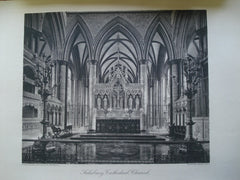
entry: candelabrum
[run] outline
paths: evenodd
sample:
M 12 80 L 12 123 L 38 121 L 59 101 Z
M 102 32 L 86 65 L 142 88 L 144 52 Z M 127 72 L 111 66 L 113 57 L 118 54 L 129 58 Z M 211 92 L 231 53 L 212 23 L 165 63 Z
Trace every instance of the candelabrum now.
M 189 127 L 189 137 L 186 139 L 190 140 L 193 140 L 193 126 L 195 123 L 192 119 L 192 102 L 193 98 L 197 92 L 198 85 L 200 81 L 201 76 L 200 73 L 200 64 L 199 60 L 191 56 L 188 56 L 183 62 L 183 67 L 184 73 L 186 80 L 186 87 L 184 93 L 186 96 L 189 102 L 189 120 L 187 124 Z
M 53 65 L 54 67 L 54 62 L 52 61 L 50 57 L 46 57 L 44 54 L 41 59 L 35 57 L 36 63 L 36 70 L 35 85 L 39 88 L 38 93 L 41 97 L 43 104 L 43 119 L 41 122 L 41 123 L 43 126 L 43 130 L 42 139 L 46 139 L 47 135 L 47 128 L 49 124 L 47 117 L 47 111 L 46 106 L 48 97 L 52 94 L 52 91 L 55 86 L 51 87 L 52 71 Z

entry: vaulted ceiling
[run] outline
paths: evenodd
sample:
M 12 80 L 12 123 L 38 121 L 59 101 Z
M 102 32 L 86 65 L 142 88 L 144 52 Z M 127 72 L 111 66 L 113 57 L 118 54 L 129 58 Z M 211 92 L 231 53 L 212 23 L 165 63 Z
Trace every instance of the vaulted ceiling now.
M 112 70 L 119 68 L 123 71 L 128 82 L 137 82 L 139 75 L 140 59 L 146 59 L 148 63 L 148 74 L 156 78 L 160 78 L 164 67 L 167 63 L 166 62 L 175 58 L 180 59 L 188 52 L 196 54 L 199 40 L 189 41 L 193 38 L 193 34 L 196 30 L 198 24 L 200 29 L 203 25 L 195 22 L 201 22 L 194 17 L 200 17 L 203 13 L 194 14 L 190 11 L 182 12 L 167 11 L 165 12 L 146 12 L 146 14 L 138 12 L 134 13 L 113 13 L 112 18 L 110 13 L 91 14 L 69 13 L 53 13 L 26 15 L 26 20 L 25 24 L 26 28 L 25 41 L 38 57 L 44 55 L 51 57 L 56 60 L 66 60 L 71 62 L 73 71 L 76 78 L 83 78 L 87 76 L 88 72 L 87 60 L 97 59 L 97 74 L 100 81 L 104 82 L 108 82 Z M 39 42 L 34 47 L 31 45 L 35 42 Z M 148 20 L 146 23 L 141 22 Z M 189 16 L 189 12 L 190 14 L 195 16 Z
M 129 82 L 135 82 L 137 76 L 138 68 L 138 62 L 136 49 L 130 39 L 122 33 L 121 32 L 117 32 L 111 36 L 104 44 L 98 61 L 99 61 L 100 69 L 100 75 L 105 82 L 109 76 L 111 69 L 115 70 L 118 66 L 119 67 L 124 71 L 125 71 Z

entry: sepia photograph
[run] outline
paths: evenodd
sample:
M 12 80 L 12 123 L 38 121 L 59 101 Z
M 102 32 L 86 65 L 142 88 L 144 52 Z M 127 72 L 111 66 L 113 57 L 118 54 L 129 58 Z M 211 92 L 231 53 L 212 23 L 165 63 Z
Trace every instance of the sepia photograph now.
M 65 12 L 29 13 L 24 15 L 23 79 L 22 114 L 22 163 L 59 164 L 145 164 L 210 163 L 209 116 L 209 98 L 207 10 L 168 10 L 166 11 L 141 11 Z

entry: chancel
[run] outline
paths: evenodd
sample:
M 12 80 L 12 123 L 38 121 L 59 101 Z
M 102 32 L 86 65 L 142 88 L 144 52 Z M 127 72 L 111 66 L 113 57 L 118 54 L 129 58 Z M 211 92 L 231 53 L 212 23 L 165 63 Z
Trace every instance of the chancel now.
M 116 12 L 88 12 L 84 13 L 72 12 L 62 12 L 25 14 L 23 98 L 23 154 L 26 153 L 25 147 L 31 147 L 27 141 L 56 141 L 60 139 L 74 143 L 78 143 L 82 140 L 101 140 L 102 144 L 85 144 L 83 149 L 79 150 L 86 153 L 87 149 L 93 153 L 91 162 L 100 162 L 99 158 L 94 160 L 99 152 L 104 153 L 104 148 L 111 149 L 121 140 L 146 143 L 153 143 L 151 147 L 145 144 L 136 149 L 132 145 L 126 146 L 122 144 L 117 145 L 117 149 L 128 149 L 133 154 L 137 152 L 155 154 L 146 162 L 162 163 L 161 159 L 157 160 L 156 152 L 165 148 L 158 148 L 156 143 L 175 143 L 179 140 L 185 145 L 190 142 L 207 143 L 203 147 L 205 153 L 203 162 L 209 162 L 209 119 L 208 90 L 208 60 L 206 11 L 150 11 Z M 114 153 L 121 151 L 113 151 L 112 159 L 102 161 L 112 163 L 116 158 Z M 115 145 L 105 144 L 106 139 L 114 140 Z M 141 160 L 132 162 L 143 162 L 142 156 L 138 154 Z M 44 144 L 44 155 L 48 145 Z M 168 151 L 163 153 L 170 154 L 169 146 Z M 200 146 L 195 144 L 195 149 Z M 78 149 L 76 144 L 76 154 Z

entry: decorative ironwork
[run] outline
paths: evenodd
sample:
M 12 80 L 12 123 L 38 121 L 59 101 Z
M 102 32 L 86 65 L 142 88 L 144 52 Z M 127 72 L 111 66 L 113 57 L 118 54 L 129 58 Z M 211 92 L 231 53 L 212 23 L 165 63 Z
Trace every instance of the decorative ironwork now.
M 47 117 L 47 112 L 46 105 L 48 97 L 52 94 L 52 91 L 55 86 L 55 85 L 51 87 L 52 69 L 54 65 L 54 62 L 52 61 L 50 56 L 48 57 L 47 58 L 44 54 L 42 58 L 43 59 L 37 59 L 35 56 L 36 64 L 36 71 L 35 84 L 38 88 L 39 87 L 38 93 L 40 94 L 43 104 L 43 119 L 41 122 L 41 123 L 43 126 L 43 132 L 42 139 L 45 139 L 47 134 L 47 127 L 49 124 Z
M 190 141 L 193 140 L 193 130 L 192 126 L 196 123 L 192 121 L 192 100 L 194 96 L 197 92 L 198 84 L 199 84 L 201 75 L 200 74 L 200 64 L 199 60 L 189 55 L 185 61 L 184 59 L 183 66 L 184 74 L 186 78 L 186 82 L 187 86 L 184 92 L 184 93 L 187 97 L 189 102 L 189 121 L 187 124 L 189 127 L 189 139 Z

